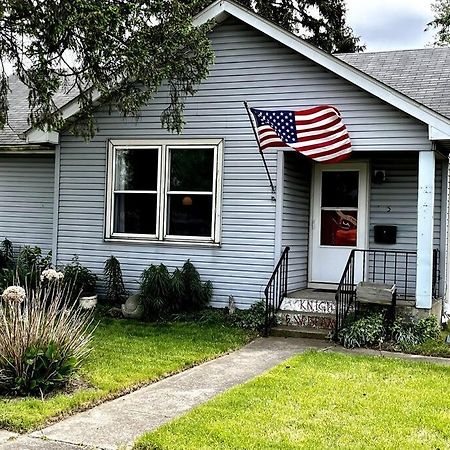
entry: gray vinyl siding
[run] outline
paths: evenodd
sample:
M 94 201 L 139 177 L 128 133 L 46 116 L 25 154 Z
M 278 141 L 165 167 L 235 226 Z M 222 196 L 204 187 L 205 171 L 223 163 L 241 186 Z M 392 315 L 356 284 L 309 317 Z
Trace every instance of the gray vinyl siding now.
M 54 181 L 54 157 L 23 157 L 0 155 L 0 239 L 8 238 L 13 244 L 16 250 L 23 245 L 39 246 L 46 252 L 50 251 L 52 246 L 53 201 Z
M 371 183 L 370 196 L 370 248 L 376 249 L 416 251 L 417 247 L 417 211 L 418 189 L 418 154 L 412 154 L 407 157 L 389 156 L 372 159 L 372 170 L 386 170 L 386 182 L 379 184 Z M 441 241 L 442 176 L 442 161 L 436 160 L 434 223 L 433 245 L 435 249 L 440 249 Z M 374 225 L 397 225 L 397 241 L 395 245 L 378 244 L 374 242 Z M 407 293 L 412 296 L 414 294 L 416 277 L 416 256 L 411 254 L 408 258 L 408 272 Z M 374 267 L 374 262 L 370 262 L 369 272 L 373 274 L 373 270 L 381 275 L 381 269 L 383 265 L 381 254 Z M 404 293 L 405 283 L 404 277 L 401 270 L 399 277 L 396 281 L 401 293 Z M 404 269 L 406 265 L 406 256 L 398 255 L 396 265 Z M 394 256 L 390 255 L 387 261 L 388 273 L 393 274 Z M 389 279 L 385 281 L 393 281 Z
M 61 174 L 58 239 L 58 262 L 67 262 L 75 254 L 97 273 L 101 273 L 105 259 L 112 253 L 121 260 L 128 289 L 135 290 L 140 272 L 150 264 L 163 262 L 171 269 L 179 266 L 189 257 L 205 279 L 210 279 L 214 285 L 214 305 L 223 307 L 228 301 L 228 296 L 233 295 L 238 305 L 246 306 L 261 298 L 264 287 L 273 270 L 275 233 L 275 205 L 243 104 L 246 99 L 251 105 L 266 108 L 298 108 L 328 103 L 339 107 L 351 134 L 355 151 L 374 150 L 405 151 L 429 149 L 426 126 L 247 26 L 230 19 L 210 33 L 216 59 L 209 76 L 194 97 L 187 100 L 185 113 L 186 125 L 183 136 L 187 138 L 225 138 L 222 207 L 222 238 L 220 248 L 191 246 L 104 242 L 105 189 L 106 175 L 106 144 L 108 139 L 127 138 L 147 138 L 164 140 L 173 136 L 161 129 L 159 118 L 161 111 L 167 106 L 168 94 L 165 87 L 141 113 L 139 120 L 124 119 L 115 113 L 109 114 L 106 107 L 96 113 L 98 132 L 89 144 L 67 134 L 61 135 Z M 276 152 L 266 151 L 266 158 L 272 177 L 276 178 Z
M 289 261 L 288 289 L 290 292 L 307 287 L 308 277 L 309 222 L 310 212 L 311 165 L 306 158 L 305 159 L 294 153 L 286 152 L 285 155 L 283 201 L 282 232 L 282 247 L 290 246 Z
M 376 170 L 386 170 L 386 181 L 381 184 L 370 183 L 370 233 L 369 238 L 370 248 L 389 248 L 395 250 L 404 250 L 415 251 L 417 246 L 417 211 L 418 189 L 418 154 L 413 154 L 406 156 L 394 156 L 384 155 L 380 157 L 375 156 L 371 162 L 372 173 Z M 442 161 L 436 160 L 434 224 L 434 248 L 440 249 L 442 194 Z M 374 225 L 397 225 L 397 244 L 388 246 L 374 243 Z

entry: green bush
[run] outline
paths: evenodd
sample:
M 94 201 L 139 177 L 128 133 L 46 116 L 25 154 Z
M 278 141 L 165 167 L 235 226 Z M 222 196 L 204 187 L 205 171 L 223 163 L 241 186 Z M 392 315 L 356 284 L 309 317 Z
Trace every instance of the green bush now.
M 78 256 L 73 256 L 71 263 L 64 267 L 63 271 L 64 277 L 64 286 L 71 292 L 72 300 L 76 299 L 82 294 L 88 295 L 89 294 L 93 295 L 95 293 L 96 285 L 98 278 L 92 271 L 80 263 Z
M 62 281 L 51 281 L 53 289 L 48 289 L 48 283 L 39 281 L 36 288 L 26 290 L 19 286 L 11 286 L 4 290 L 1 298 L 0 317 L 0 392 L 9 395 L 43 395 L 65 384 L 77 370 L 89 351 L 89 346 L 92 336 L 92 314 L 73 305 L 69 307 L 66 297 L 72 295 L 64 287 Z
M 6 238 L 0 243 L 0 270 L 6 269 L 10 269 L 12 268 L 14 264 L 13 249 L 13 245 L 11 241 Z
M 240 328 L 248 330 L 261 332 L 264 328 L 265 324 L 265 301 L 261 300 L 254 304 L 247 310 L 236 309 L 233 314 L 229 314 L 230 322 L 234 325 Z
M 386 339 L 394 348 L 398 347 L 402 350 L 408 350 L 417 345 L 430 341 L 439 339 L 440 335 L 440 329 L 438 321 L 435 316 L 430 316 L 420 319 L 397 317 L 393 324 L 388 328 L 381 313 L 371 313 L 347 325 L 339 332 L 338 338 L 345 348 L 380 346 Z
M 140 287 L 139 294 L 144 310 L 144 318 L 147 320 L 158 319 L 172 312 L 171 297 L 171 277 L 167 267 L 163 264 L 158 265 L 160 266 L 152 265 L 143 271 L 140 281 Z
M 361 318 L 346 326 L 339 332 L 338 337 L 343 346 L 347 348 L 364 347 L 369 347 L 382 344 L 385 338 L 386 332 L 384 325 L 384 321 L 383 314 L 379 313 L 371 313 L 366 316 Z
M 264 328 L 265 322 L 265 301 L 261 300 L 246 310 L 236 309 L 231 315 L 228 308 L 221 308 L 223 309 L 208 307 L 199 311 L 188 313 L 181 313 L 174 316 L 172 318 L 179 321 L 187 321 L 205 324 L 222 324 L 236 327 L 251 331 L 261 332 Z
M 15 262 L 13 256 L 12 243 L 5 239 L 0 246 L 0 259 L 3 265 L 0 274 L 0 290 L 2 291 L 9 286 L 16 284 L 31 286 L 36 286 L 39 281 L 41 272 L 51 266 L 51 251 L 46 255 L 43 254 L 41 248 L 37 247 L 25 246 L 21 248 Z
M 192 263 L 188 259 L 181 269 L 175 269 L 172 276 L 164 264 L 157 265 L 152 265 L 141 274 L 140 283 L 139 295 L 144 308 L 144 315 L 146 320 L 156 320 L 167 317 L 171 314 L 191 312 L 199 311 L 208 305 L 212 296 L 212 283 L 209 281 L 202 283 L 198 272 Z
M 104 275 L 106 286 L 107 301 L 112 305 L 118 306 L 122 304 L 126 298 L 127 294 L 124 284 L 123 279 L 120 263 L 114 256 L 110 256 L 105 262 L 104 269 Z
M 418 320 L 409 319 L 400 317 L 396 319 L 392 327 L 392 339 L 394 343 L 404 350 L 406 350 L 411 346 L 422 344 L 427 341 L 438 339 L 440 336 L 440 329 L 438 321 L 435 316 L 429 316 Z

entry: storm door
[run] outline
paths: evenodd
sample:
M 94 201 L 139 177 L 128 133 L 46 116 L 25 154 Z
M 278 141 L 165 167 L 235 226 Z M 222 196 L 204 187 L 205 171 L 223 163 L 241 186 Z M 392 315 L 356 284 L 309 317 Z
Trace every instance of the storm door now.
M 316 165 L 314 171 L 312 195 L 311 245 L 310 254 L 310 285 L 336 285 L 340 280 L 351 250 L 358 248 L 366 248 L 368 232 L 368 222 L 367 165 L 363 163 L 346 163 L 331 165 Z M 362 278 L 362 267 L 356 264 L 355 273 L 357 281 Z

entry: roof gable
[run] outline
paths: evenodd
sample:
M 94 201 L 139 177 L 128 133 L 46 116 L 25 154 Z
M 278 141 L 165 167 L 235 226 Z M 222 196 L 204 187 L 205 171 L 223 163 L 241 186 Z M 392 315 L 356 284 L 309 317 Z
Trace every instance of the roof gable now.
M 344 61 L 319 49 L 298 37 L 230 0 L 217 0 L 196 16 L 194 24 L 199 25 L 211 20 L 221 22 L 230 16 L 234 17 L 274 39 L 313 61 L 323 67 L 404 112 L 429 125 L 431 137 L 433 129 L 435 135 L 443 138 L 450 139 L 450 119 L 385 84 Z

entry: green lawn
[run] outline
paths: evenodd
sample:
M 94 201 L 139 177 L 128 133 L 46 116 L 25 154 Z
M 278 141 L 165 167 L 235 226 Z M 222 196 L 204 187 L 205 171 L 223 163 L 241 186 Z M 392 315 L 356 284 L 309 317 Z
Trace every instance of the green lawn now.
M 26 398 L 10 400 L 0 398 L 0 428 L 18 431 L 25 431 L 38 427 L 50 419 L 89 405 L 132 388 L 155 380 L 217 356 L 226 352 L 240 347 L 250 339 L 249 334 L 237 329 L 218 325 L 204 325 L 184 323 L 177 323 L 166 325 L 155 325 L 123 320 L 104 319 L 96 331 L 92 352 L 82 370 L 81 376 L 90 386 L 78 390 L 71 395 L 61 394 L 43 400 L 35 398 Z
M 250 382 L 226 392 L 182 417 L 141 438 L 135 445 L 134 450 L 157 450 L 266 449 L 275 450 L 306 449 L 450 449 L 450 367 L 375 357 L 350 356 L 333 353 L 309 352 L 294 358 Z

